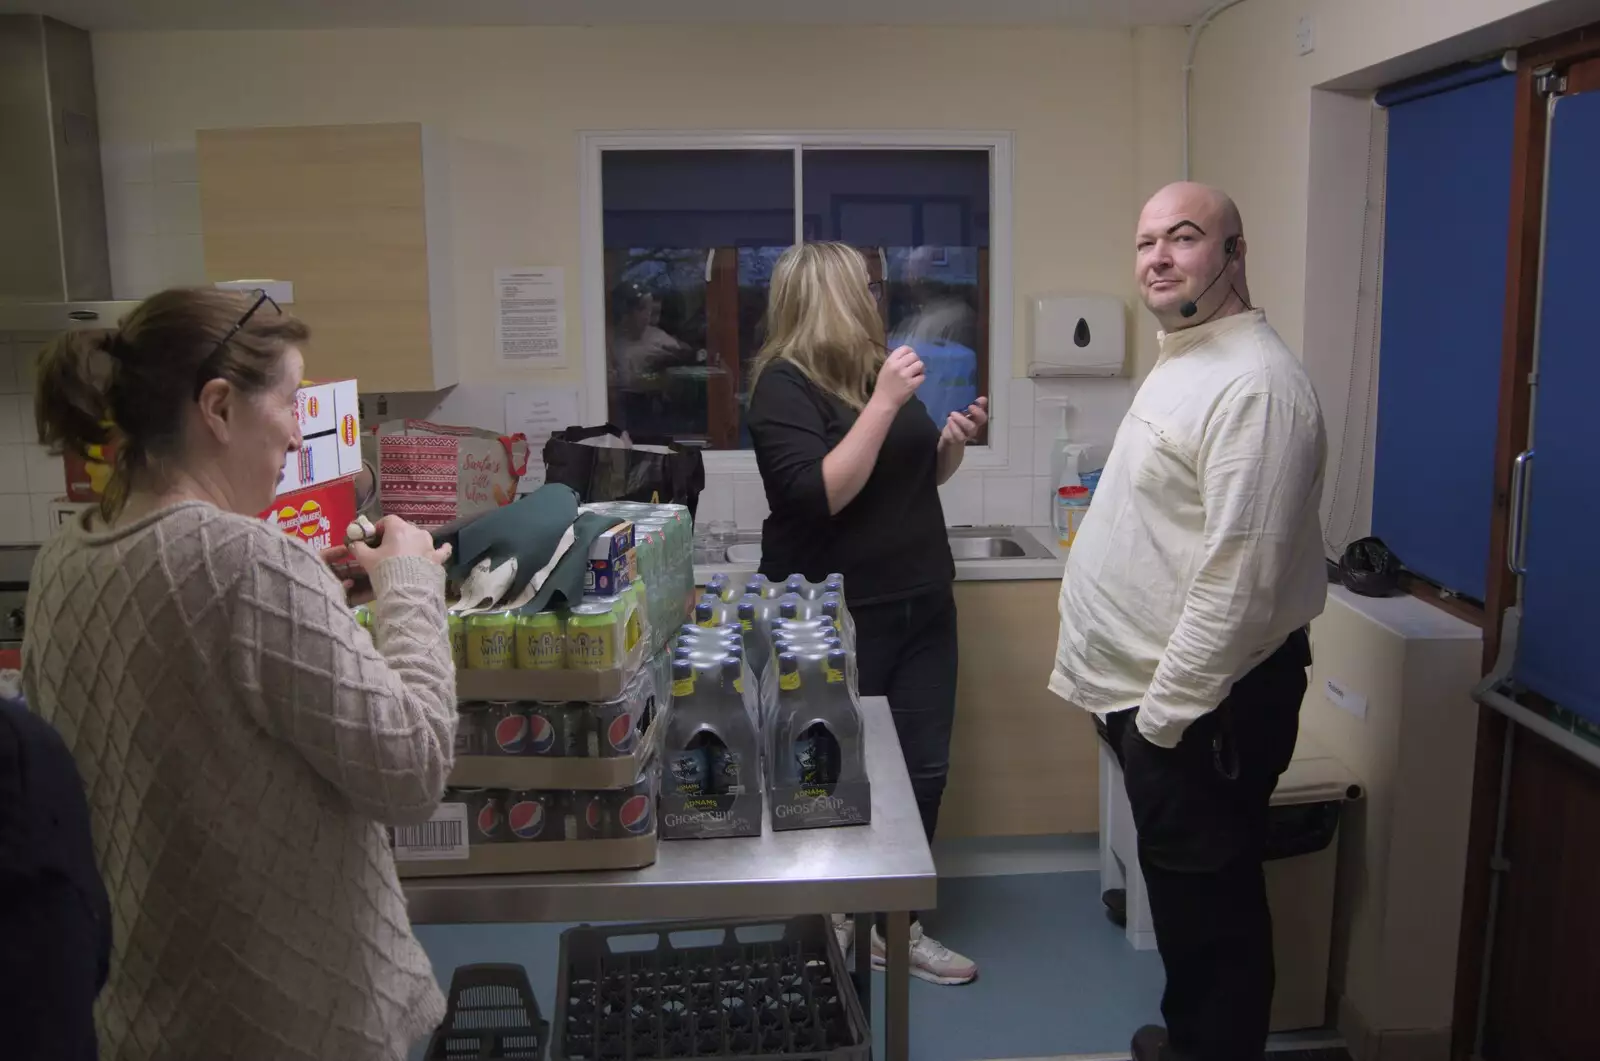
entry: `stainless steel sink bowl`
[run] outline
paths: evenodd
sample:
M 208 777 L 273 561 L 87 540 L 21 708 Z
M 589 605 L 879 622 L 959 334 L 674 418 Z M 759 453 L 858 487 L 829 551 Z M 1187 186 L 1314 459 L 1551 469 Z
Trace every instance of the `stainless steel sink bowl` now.
M 1029 534 L 1014 527 L 955 527 L 948 530 L 952 555 L 957 562 L 981 560 L 1047 560 L 1053 555 Z M 728 547 L 726 557 L 727 563 L 753 569 L 759 566 L 761 558 L 760 541 L 752 535 L 755 540 L 743 540 Z

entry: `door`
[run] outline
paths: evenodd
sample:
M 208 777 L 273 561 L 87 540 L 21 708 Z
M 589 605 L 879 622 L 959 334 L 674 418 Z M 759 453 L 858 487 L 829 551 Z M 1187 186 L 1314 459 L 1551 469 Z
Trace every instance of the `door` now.
M 1541 307 L 1531 457 L 1527 463 L 1525 545 L 1524 606 L 1515 672 L 1518 683 L 1600 728 L 1600 669 L 1593 664 L 1593 638 L 1600 625 L 1600 486 L 1595 421 L 1600 394 L 1600 350 L 1593 307 L 1600 282 L 1600 214 L 1593 209 L 1595 184 L 1600 178 L 1600 91 L 1554 98 L 1551 115 Z

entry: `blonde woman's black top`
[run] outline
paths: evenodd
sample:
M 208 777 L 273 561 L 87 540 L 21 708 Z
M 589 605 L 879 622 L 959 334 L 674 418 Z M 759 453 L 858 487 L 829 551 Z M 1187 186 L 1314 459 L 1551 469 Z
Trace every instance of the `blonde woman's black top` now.
M 937 450 L 940 431 L 920 400 L 913 395 L 893 420 L 871 474 L 859 494 L 839 513 L 830 516 L 822 472 L 822 459 L 837 446 L 858 419 L 856 411 L 815 385 L 792 363 L 777 360 L 761 375 L 751 399 L 747 421 L 771 513 L 763 526 L 761 572 L 772 580 L 800 574 L 815 582 L 833 572 L 843 575 L 849 604 L 862 605 L 897 600 L 947 588 L 955 578 L 937 482 Z

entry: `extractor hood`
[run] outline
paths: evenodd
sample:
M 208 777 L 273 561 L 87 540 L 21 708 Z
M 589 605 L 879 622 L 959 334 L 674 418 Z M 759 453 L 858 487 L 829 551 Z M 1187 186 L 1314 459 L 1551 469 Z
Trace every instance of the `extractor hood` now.
M 110 326 L 132 303 L 113 303 L 93 67 L 89 33 L 40 15 L 0 15 L 0 282 L 0 331 L 51 331 L 74 326 Z

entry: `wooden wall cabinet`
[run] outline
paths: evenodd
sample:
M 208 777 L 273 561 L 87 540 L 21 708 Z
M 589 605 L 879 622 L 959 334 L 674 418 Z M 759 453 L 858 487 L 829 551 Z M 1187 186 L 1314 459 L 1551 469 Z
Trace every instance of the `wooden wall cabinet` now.
M 363 392 L 433 392 L 457 383 L 446 221 L 448 209 L 442 149 L 419 123 L 201 130 L 197 136 L 204 251 L 208 278 L 214 281 L 265 278 L 294 283 L 293 312 L 310 326 L 313 336 L 307 352 L 307 374 L 320 379 L 357 378 Z

